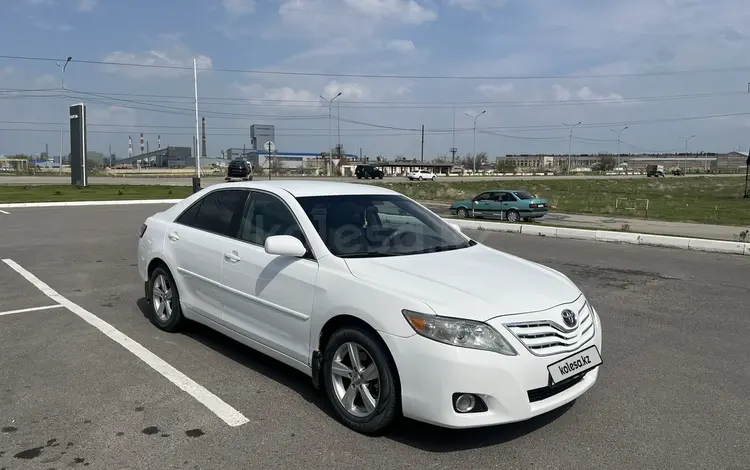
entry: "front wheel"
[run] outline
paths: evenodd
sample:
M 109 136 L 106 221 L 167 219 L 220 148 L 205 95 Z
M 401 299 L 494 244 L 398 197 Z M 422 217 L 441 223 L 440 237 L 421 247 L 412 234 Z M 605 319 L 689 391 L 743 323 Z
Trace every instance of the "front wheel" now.
M 436 176 L 434 176 L 431 178 L 433 182 L 434 181 L 436 180 Z
M 373 334 L 355 327 L 346 327 L 334 333 L 325 348 L 323 360 L 323 377 L 326 395 L 337 417 L 348 427 L 357 432 L 368 434 L 381 432 L 390 426 L 398 416 L 399 400 L 395 379 L 395 368 L 384 344 Z
M 457 216 L 459 219 L 463 219 L 468 217 L 468 213 L 467 209 L 463 208 L 458 208 L 456 214 L 457 212 Z

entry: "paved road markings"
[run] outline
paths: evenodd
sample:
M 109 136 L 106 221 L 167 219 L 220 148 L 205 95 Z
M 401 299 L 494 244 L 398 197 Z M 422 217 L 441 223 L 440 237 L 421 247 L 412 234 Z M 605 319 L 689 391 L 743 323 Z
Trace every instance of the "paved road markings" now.
M 10 215 L 10 213 L 6 211 L 0 209 L 0 213 L 7 215 Z
M 0 312 L 0 316 L 23 313 L 53 309 L 60 308 L 64 308 L 63 305 L 58 304 L 54 305 L 44 306 L 39 307 L 35 307 L 8 311 Z
M 10 259 L 3 259 L 4 263 L 22 276 L 50 298 L 69 310 L 125 348 L 147 364 L 175 385 L 193 397 L 230 426 L 239 426 L 250 422 L 247 418 L 234 408 L 154 354 L 135 341 L 95 315 L 64 297 L 17 263 Z

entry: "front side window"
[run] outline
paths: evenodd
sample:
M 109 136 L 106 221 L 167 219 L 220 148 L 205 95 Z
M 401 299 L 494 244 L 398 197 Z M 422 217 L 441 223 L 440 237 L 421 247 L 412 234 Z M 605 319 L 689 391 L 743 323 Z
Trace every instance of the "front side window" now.
M 291 235 L 297 238 L 305 244 L 305 240 L 299 225 L 291 212 L 284 202 L 274 195 L 253 191 L 250 201 L 242 218 L 239 238 L 244 241 L 263 246 L 268 237 L 276 235 Z
M 232 237 L 236 236 L 243 208 L 250 191 L 233 189 L 234 190 L 218 190 L 210 192 L 194 204 L 177 219 L 177 223 L 224 236 Z
M 354 258 L 414 255 L 467 248 L 477 243 L 468 241 L 432 212 L 400 195 L 342 195 L 329 196 L 301 197 L 297 199 L 329 250 L 336 256 Z

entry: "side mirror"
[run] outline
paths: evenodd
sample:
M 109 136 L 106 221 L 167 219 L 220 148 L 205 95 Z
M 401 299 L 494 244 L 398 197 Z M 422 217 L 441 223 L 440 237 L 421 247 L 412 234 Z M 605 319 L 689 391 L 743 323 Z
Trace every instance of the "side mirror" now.
M 274 236 L 271 236 L 266 239 L 264 246 L 266 253 L 279 256 L 300 257 L 304 256 L 307 251 L 306 249 L 300 240 L 290 235 L 278 235 Z
M 448 225 L 456 231 L 460 233 L 462 233 L 461 227 L 457 224 L 452 222 L 448 222 Z

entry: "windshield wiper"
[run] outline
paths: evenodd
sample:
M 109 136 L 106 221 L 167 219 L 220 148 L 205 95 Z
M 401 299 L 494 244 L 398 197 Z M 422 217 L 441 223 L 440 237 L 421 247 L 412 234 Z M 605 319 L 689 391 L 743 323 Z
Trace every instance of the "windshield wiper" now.
M 431 253 L 435 253 L 440 252 L 449 251 L 466 248 L 473 245 L 467 242 L 468 243 L 454 245 L 440 246 L 440 245 L 411 252 L 403 253 L 403 255 L 409 255 Z
M 376 251 L 370 252 L 361 252 L 357 253 L 345 254 L 338 255 L 338 257 L 343 258 L 360 258 L 383 257 L 396 256 L 403 255 L 400 253 L 392 253 Z

